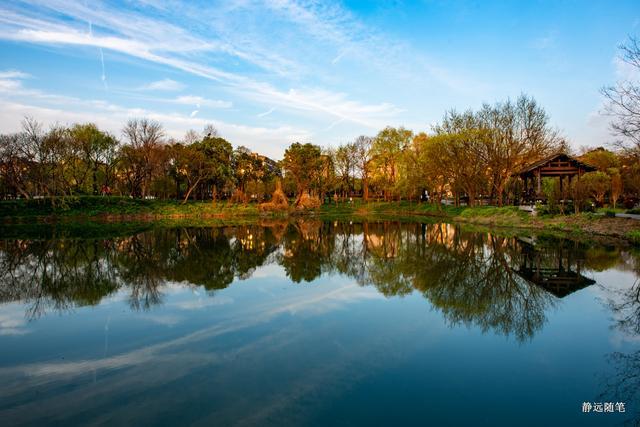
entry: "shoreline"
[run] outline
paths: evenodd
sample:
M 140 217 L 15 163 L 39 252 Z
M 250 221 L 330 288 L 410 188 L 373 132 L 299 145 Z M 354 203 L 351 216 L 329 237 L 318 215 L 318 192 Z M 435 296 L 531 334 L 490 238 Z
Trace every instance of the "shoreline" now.
M 632 218 L 611 217 L 589 213 L 548 216 L 534 216 L 513 206 L 501 207 L 461 207 L 443 206 L 439 210 L 434 204 L 410 202 L 357 202 L 322 205 L 319 209 L 307 211 L 261 212 L 256 204 L 234 205 L 224 202 L 190 202 L 186 204 L 170 201 L 88 197 L 73 199 L 66 208 L 52 208 L 48 200 L 0 201 L 0 223 L 3 228 L 56 225 L 79 227 L 87 226 L 94 227 L 103 224 L 133 223 L 156 224 L 185 221 L 198 224 L 248 223 L 263 220 L 288 220 L 300 218 L 310 218 L 322 220 L 391 221 L 412 221 L 425 220 L 513 230 L 560 233 L 573 237 L 598 236 L 615 239 L 640 246 L 640 221 Z

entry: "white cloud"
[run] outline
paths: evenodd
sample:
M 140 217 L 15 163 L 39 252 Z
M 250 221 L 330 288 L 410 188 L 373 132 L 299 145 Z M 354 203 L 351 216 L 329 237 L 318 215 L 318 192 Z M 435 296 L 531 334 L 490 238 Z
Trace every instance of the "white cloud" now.
M 170 91 L 179 91 L 184 89 L 185 85 L 181 83 L 171 79 L 166 79 L 158 80 L 145 85 L 140 88 L 141 90 Z
M 20 71 L 14 70 L 7 70 L 3 71 L 0 71 L 0 79 L 25 79 L 31 77 L 29 74 Z
M 19 304 L 8 304 L 3 307 L 2 313 L 0 313 L 0 336 L 5 335 L 23 335 L 29 333 L 28 324 L 27 320 L 25 319 L 23 307 Z
M 22 119 L 28 115 L 42 122 L 46 126 L 62 123 L 91 122 L 116 135 L 120 134 L 123 124 L 131 117 L 146 117 L 161 122 L 167 130 L 168 136 L 179 139 L 190 129 L 201 128 L 208 124 L 213 124 L 221 133 L 226 138 L 238 145 L 244 145 L 274 158 L 279 158 L 287 145 L 294 141 L 306 141 L 311 139 L 311 135 L 308 131 L 288 126 L 270 127 L 254 127 L 226 122 L 207 117 L 194 117 L 177 113 L 164 113 L 141 108 L 129 108 L 97 100 L 86 101 L 75 98 L 58 96 L 26 89 L 19 92 L 26 99 L 13 101 L 0 96 L 0 132 L 9 132 L 18 131 Z M 43 103 L 41 106 L 33 103 L 37 101 Z
M 295 89 L 283 91 L 270 84 L 205 64 L 202 57 L 184 54 L 193 51 L 201 52 L 216 49 L 212 44 L 201 40 L 178 27 L 142 18 L 149 26 L 163 30 L 141 30 L 141 21 L 136 21 L 139 15 L 131 16 L 109 10 L 94 11 L 77 5 L 71 7 L 64 2 L 47 3 L 46 7 L 69 14 L 77 19 L 92 20 L 93 32 L 89 34 L 69 26 L 66 21 L 50 22 L 54 19 L 50 15 L 45 19 L 32 18 L 24 11 L 13 13 L 10 20 L 0 21 L 0 38 L 31 43 L 76 46 L 91 46 L 108 49 L 148 61 L 165 65 L 204 78 L 224 84 L 235 92 L 258 102 L 275 104 L 289 111 L 321 113 L 332 117 L 332 121 L 342 119 L 365 126 L 374 127 L 384 124 L 400 110 L 390 103 L 367 104 L 349 99 L 345 93 L 319 89 Z M 338 41 L 342 38 L 332 22 L 323 24 L 321 19 L 312 18 L 316 28 L 314 34 L 318 35 L 321 28 L 326 27 L 331 29 L 329 36 L 331 40 Z M 99 35 L 97 24 L 101 23 L 110 30 L 108 34 Z M 154 85 L 156 89 L 174 85 L 167 81 Z M 372 116 L 386 116 L 382 123 Z M 299 13 L 296 18 L 303 15 Z
M 196 105 L 199 109 L 201 105 L 215 108 L 231 108 L 233 105 L 233 103 L 229 101 L 215 100 L 211 100 L 199 96 L 187 95 L 178 97 L 174 101 L 175 103 L 189 105 Z
M 30 77 L 28 74 L 19 71 L 13 70 L 9 70 L 5 71 L 0 71 L 0 92 L 10 92 L 18 90 L 22 88 L 22 84 L 21 80 Z

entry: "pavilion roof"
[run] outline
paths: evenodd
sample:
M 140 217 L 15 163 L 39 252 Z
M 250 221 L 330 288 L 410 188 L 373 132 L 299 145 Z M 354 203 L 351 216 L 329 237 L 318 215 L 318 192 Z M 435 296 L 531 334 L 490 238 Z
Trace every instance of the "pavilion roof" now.
M 564 152 L 559 152 L 552 155 L 537 161 L 529 165 L 522 169 L 514 175 L 520 175 L 524 174 L 529 173 L 542 166 L 554 160 L 561 158 L 564 160 L 574 162 L 577 166 L 581 166 L 587 171 L 594 171 L 597 169 L 595 167 L 575 158 L 570 156 Z

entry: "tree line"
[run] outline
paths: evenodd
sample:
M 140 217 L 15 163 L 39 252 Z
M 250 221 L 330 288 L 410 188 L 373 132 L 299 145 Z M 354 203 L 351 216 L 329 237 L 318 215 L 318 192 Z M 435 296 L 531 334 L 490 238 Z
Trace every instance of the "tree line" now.
M 448 111 L 430 133 L 412 131 L 401 127 L 387 127 L 373 136 L 360 136 L 348 143 L 325 148 L 309 143 L 294 142 L 286 149 L 282 160 L 276 161 L 242 146 L 234 147 L 210 125 L 201 132 L 190 131 L 179 141 L 167 137 L 161 123 L 147 119 L 131 119 L 125 124 L 119 138 L 90 123 L 67 126 L 54 126 L 47 130 L 32 118 L 24 118 L 21 132 L 0 135 L 0 190 L 3 198 L 26 198 L 81 195 L 118 195 L 142 198 L 215 200 L 228 199 L 237 202 L 261 201 L 269 198 L 279 179 L 286 193 L 298 200 L 305 194 L 324 200 L 361 197 L 365 200 L 419 200 L 427 194 L 437 204 L 449 196 L 457 205 L 462 201 L 472 206 L 483 200 L 499 205 L 516 201 L 522 185 L 515 175 L 525 165 L 561 150 L 569 150 L 565 141 L 550 125 L 547 113 L 533 98 L 522 95 L 515 100 L 483 105 L 478 111 Z M 586 193 L 599 203 L 609 200 L 614 202 L 622 197 L 637 198 L 640 193 L 640 167 L 634 151 L 598 149 L 581 154 L 583 160 L 597 167 L 599 171 L 586 174 L 576 185 L 573 196 Z M 555 190 L 553 184 L 545 183 L 545 192 L 552 196 Z

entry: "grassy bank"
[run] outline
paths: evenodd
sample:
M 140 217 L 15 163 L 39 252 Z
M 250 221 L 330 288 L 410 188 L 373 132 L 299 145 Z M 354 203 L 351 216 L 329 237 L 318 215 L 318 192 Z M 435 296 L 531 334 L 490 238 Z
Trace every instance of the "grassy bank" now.
M 171 200 L 144 200 L 125 197 L 115 197 L 85 196 L 83 197 L 69 197 L 62 199 L 40 199 L 0 201 L 0 218 L 5 222 L 10 221 L 17 222 L 34 219 L 47 220 L 66 218 L 94 218 L 115 219 L 183 218 L 216 217 L 228 215 L 241 216 L 258 216 L 257 206 L 253 204 L 245 205 L 232 205 L 225 202 L 189 202 L 185 204 Z
M 590 213 L 562 216 L 534 216 L 515 207 L 463 207 L 443 206 L 439 209 L 433 205 L 425 203 L 395 202 L 358 202 L 323 205 L 318 211 L 290 212 L 291 216 L 309 216 L 329 220 L 411 220 L 428 218 L 432 220 L 464 223 L 492 227 L 503 227 L 517 229 L 535 229 L 568 233 L 575 235 L 598 235 L 619 238 L 640 245 L 640 220 L 610 217 Z M 77 223 L 80 228 L 85 220 L 105 222 L 124 221 L 153 222 L 185 219 L 191 222 L 206 222 L 251 221 L 259 218 L 284 216 L 288 214 L 265 214 L 260 212 L 256 204 L 241 205 L 224 202 L 191 202 L 183 204 L 176 201 L 144 200 L 116 197 L 80 197 L 61 200 L 48 199 L 5 201 L 0 201 L 0 219 L 5 225 L 44 223 L 54 221 L 69 223 Z

